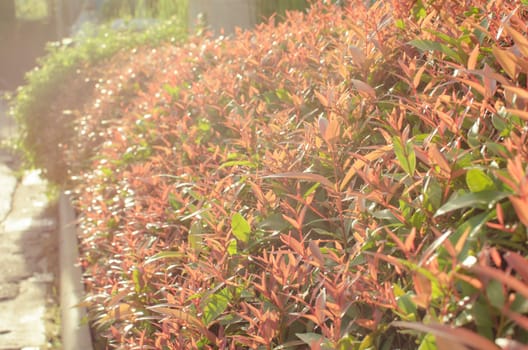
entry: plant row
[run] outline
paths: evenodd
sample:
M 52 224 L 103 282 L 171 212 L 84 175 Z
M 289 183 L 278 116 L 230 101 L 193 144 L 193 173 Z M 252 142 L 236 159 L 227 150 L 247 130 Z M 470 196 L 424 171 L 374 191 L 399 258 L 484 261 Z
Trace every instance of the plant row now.
M 80 104 L 58 103 L 75 125 L 74 131 L 56 150 L 73 186 L 79 214 L 81 248 L 91 321 L 108 348 L 145 349 L 220 348 L 311 349 L 494 349 L 528 342 L 528 292 L 527 243 L 528 211 L 527 138 L 528 8 L 520 1 L 467 1 L 463 2 L 380 1 L 368 6 L 359 0 L 336 5 L 314 2 L 308 13 L 289 13 L 284 22 L 263 24 L 252 31 L 240 31 L 232 38 L 192 37 L 183 44 L 164 43 L 155 48 L 142 46 L 114 55 L 98 67 L 78 71 L 76 79 L 87 83 L 68 91 L 75 96 L 91 96 Z M 48 174 L 57 172 L 48 161 Z

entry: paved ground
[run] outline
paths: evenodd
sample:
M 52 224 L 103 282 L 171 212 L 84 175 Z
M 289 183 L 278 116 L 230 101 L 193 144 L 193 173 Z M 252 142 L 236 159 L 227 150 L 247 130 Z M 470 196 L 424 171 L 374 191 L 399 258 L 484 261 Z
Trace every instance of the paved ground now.
M 50 292 L 55 281 L 57 261 L 57 222 L 56 211 L 50 208 L 50 202 L 46 193 L 46 184 L 39 176 L 38 172 L 19 173 L 17 166 L 17 160 L 12 152 L 0 146 L 0 350 L 39 349 L 49 349 L 46 333 L 46 306 L 51 303 Z M 0 138 L 2 142 L 16 132 L 13 122 L 6 117 L 4 106 L 0 100 Z

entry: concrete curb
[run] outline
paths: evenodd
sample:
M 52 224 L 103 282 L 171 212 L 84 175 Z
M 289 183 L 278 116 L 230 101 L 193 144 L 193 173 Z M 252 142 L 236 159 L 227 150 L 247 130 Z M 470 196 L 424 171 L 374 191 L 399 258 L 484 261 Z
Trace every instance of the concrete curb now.
M 93 349 L 92 341 L 89 327 L 86 321 L 86 311 L 84 307 L 79 306 L 84 295 L 84 288 L 82 284 L 82 273 L 81 268 L 78 264 L 78 248 L 75 212 L 71 204 L 69 196 L 61 192 L 59 203 L 59 223 L 60 227 L 59 238 L 60 288 L 61 320 L 61 328 L 63 350 L 89 350 Z

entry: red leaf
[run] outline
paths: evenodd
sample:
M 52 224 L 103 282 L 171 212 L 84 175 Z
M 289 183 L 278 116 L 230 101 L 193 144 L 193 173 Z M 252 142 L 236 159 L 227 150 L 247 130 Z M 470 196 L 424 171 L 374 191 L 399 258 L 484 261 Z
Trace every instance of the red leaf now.
M 500 348 L 488 339 L 473 332 L 467 329 L 461 328 L 455 328 L 450 326 L 438 324 L 425 324 L 400 321 L 392 322 L 392 326 L 417 330 L 421 332 L 433 334 L 434 335 L 448 340 L 454 343 L 461 345 L 469 346 L 469 347 L 481 350 L 500 350 Z
M 507 252 L 504 256 L 504 258 L 507 262 L 509 266 L 513 268 L 525 282 L 526 283 L 528 283 L 528 259 L 527 259 L 523 257 L 519 254 L 515 252 Z
M 351 79 L 351 81 L 355 88 L 359 92 L 366 97 L 374 98 L 376 97 L 376 93 L 374 89 L 371 86 L 364 82 L 360 80 L 355 79 Z
M 524 283 L 516 278 L 506 273 L 501 270 L 496 269 L 486 266 L 479 266 L 475 265 L 469 270 L 479 275 L 486 277 L 495 279 L 522 294 L 526 298 L 528 299 L 528 284 Z

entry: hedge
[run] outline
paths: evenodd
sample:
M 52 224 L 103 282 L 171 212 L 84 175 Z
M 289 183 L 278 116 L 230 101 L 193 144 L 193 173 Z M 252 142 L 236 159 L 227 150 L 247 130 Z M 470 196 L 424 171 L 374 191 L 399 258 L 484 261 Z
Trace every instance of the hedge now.
M 96 69 L 80 72 L 80 79 L 88 79 L 92 98 L 82 106 L 61 106 L 75 116 L 76 134 L 62 143 L 61 154 L 70 173 L 79 216 L 82 257 L 92 324 L 108 348 L 135 349 L 396 349 L 495 349 L 528 343 L 528 275 L 527 260 L 528 194 L 527 101 L 526 75 L 528 71 L 527 4 L 518 1 L 474 0 L 462 2 L 410 1 L 380 1 L 368 6 L 361 1 L 347 1 L 338 6 L 315 1 L 308 13 L 289 13 L 283 23 L 264 23 L 253 31 L 240 31 L 232 38 L 192 37 L 184 44 L 162 44 L 154 48 L 141 46 L 115 56 Z

